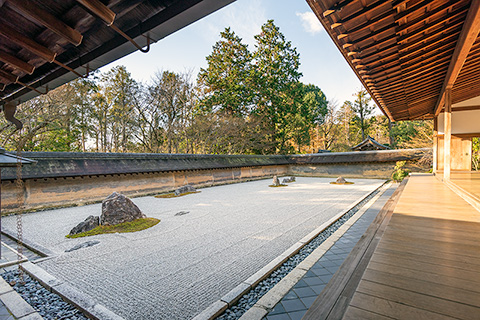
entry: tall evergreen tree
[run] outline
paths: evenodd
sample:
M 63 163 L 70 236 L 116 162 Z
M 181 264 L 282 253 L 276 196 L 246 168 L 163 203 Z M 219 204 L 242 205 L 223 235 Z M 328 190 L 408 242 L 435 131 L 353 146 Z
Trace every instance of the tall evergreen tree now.
M 273 20 L 270 20 L 262 26 L 260 34 L 255 36 L 256 43 L 255 46 L 254 58 L 256 89 L 257 93 L 255 114 L 261 117 L 263 125 L 265 126 L 265 131 L 269 133 L 267 137 L 271 143 L 269 148 L 262 151 L 265 153 L 283 153 L 292 151 L 287 142 L 294 137 L 292 136 L 297 127 L 290 124 L 295 121 L 295 115 L 303 97 L 299 80 L 302 74 L 299 71 L 299 55 L 296 50 L 275 25 Z
M 248 49 L 247 45 L 243 44 L 241 38 L 236 35 L 230 28 L 226 28 L 221 34 L 221 40 L 217 41 L 213 48 L 213 52 L 206 59 L 209 66 L 205 69 L 201 68 L 198 78 L 198 83 L 204 95 L 199 104 L 209 111 L 215 111 L 218 109 L 231 115 L 244 116 L 249 113 L 249 108 L 252 103 L 252 71 L 251 64 L 252 56 Z

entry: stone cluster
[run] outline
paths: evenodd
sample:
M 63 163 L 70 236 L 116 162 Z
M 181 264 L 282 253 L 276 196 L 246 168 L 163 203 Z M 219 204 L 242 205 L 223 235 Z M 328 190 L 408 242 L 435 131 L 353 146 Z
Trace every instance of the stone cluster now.
M 196 189 L 191 185 L 185 185 L 175 190 L 174 194 L 176 195 L 174 196 L 179 196 L 183 194 L 192 192 L 196 192 Z
M 91 215 L 84 221 L 80 223 L 70 231 L 70 235 L 78 234 L 79 233 L 89 231 L 100 225 L 106 225 L 104 226 L 114 225 L 135 220 L 141 218 L 147 218 L 133 202 L 133 201 L 124 195 L 114 192 L 103 201 L 102 202 L 102 213 L 100 217 Z
M 287 177 L 283 179 L 282 183 L 284 184 L 294 182 L 296 181 L 296 178 L 293 176 L 289 176 L 291 177 Z

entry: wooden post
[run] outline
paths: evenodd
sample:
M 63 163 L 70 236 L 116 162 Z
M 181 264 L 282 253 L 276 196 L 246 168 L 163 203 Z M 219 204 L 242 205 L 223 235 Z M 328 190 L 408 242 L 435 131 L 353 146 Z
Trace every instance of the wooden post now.
M 438 117 L 435 116 L 434 118 L 433 137 L 433 173 L 437 174 L 436 173 L 438 169 Z
M 450 180 L 451 166 L 451 89 L 450 87 L 445 90 L 445 101 L 444 124 L 444 180 L 448 181 Z

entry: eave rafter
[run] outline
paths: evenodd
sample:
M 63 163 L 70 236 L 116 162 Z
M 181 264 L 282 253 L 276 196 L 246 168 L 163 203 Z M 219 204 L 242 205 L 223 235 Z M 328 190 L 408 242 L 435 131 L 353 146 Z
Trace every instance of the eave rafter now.
M 454 52 L 439 96 L 436 104 L 432 112 L 437 116 L 440 112 L 445 100 L 445 91 L 452 88 L 466 60 L 468 55 L 480 32 L 480 1 L 473 0 L 471 4 Z
M 321 22 L 351 67 L 384 113 L 392 120 L 433 117 L 439 106 L 446 87 L 453 88 L 453 95 L 457 102 L 471 97 L 480 83 L 478 73 L 480 66 L 480 42 L 478 38 L 480 26 L 480 16 L 478 12 L 479 0 L 400 0 L 396 1 L 366 0 L 339 1 L 333 0 L 307 0 Z M 466 92 L 469 84 L 472 88 L 471 92 Z M 454 85 L 457 78 L 458 84 Z

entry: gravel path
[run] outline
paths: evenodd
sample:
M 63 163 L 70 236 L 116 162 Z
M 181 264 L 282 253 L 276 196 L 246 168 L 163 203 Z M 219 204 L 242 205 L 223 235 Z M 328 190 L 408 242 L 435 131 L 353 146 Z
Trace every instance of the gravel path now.
M 269 188 L 270 180 L 266 180 L 201 189 L 201 193 L 170 199 L 160 199 L 152 197 L 135 198 L 134 201 L 147 216 L 162 219 L 155 227 L 137 233 L 103 235 L 80 239 L 68 239 L 64 237 L 71 228 L 91 214 L 100 215 L 101 204 L 33 213 L 24 216 L 24 237 L 59 254 L 54 258 L 38 264 L 55 276 L 66 281 L 98 300 L 103 305 L 127 319 L 190 319 L 276 257 L 321 224 L 382 184 L 380 180 L 355 179 L 353 185 L 330 185 L 331 178 L 297 178 L 297 182 L 281 188 Z M 66 250 L 88 240 L 98 240 L 100 244 L 66 253 Z M 5 228 L 14 229 L 15 217 L 7 217 L 2 221 Z M 175 216 L 179 211 L 189 211 L 186 215 Z

